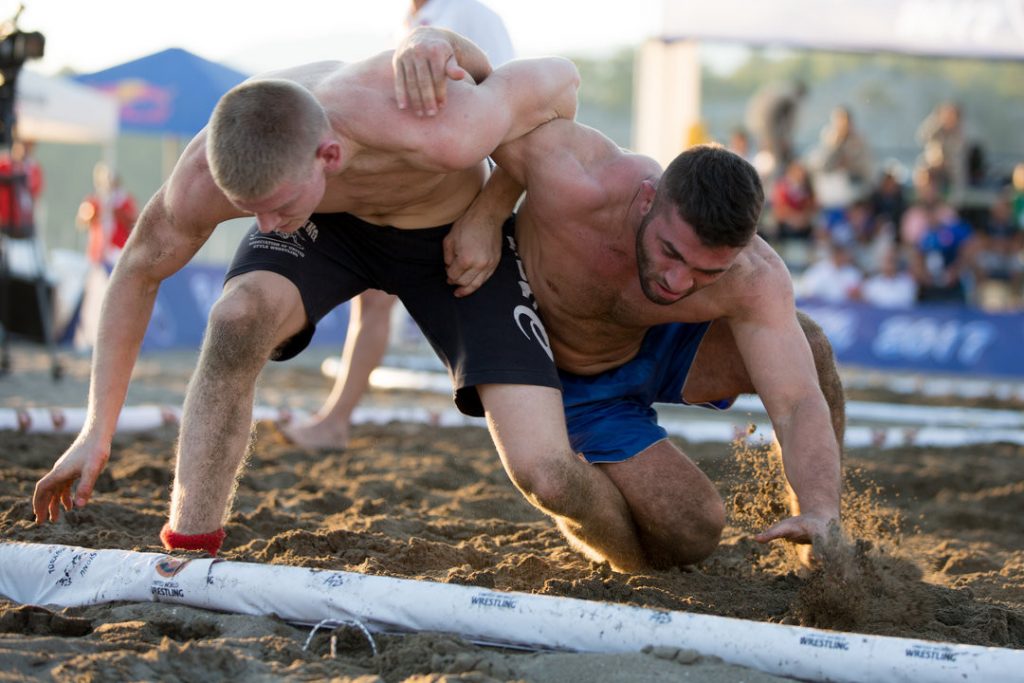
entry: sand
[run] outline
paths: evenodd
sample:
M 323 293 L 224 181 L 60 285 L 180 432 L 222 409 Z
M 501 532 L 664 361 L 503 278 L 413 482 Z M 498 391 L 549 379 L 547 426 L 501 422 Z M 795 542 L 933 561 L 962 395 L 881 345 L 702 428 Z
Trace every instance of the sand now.
M 844 513 L 847 532 L 815 572 L 803 571 L 788 545 L 758 545 L 750 536 L 782 513 L 783 490 L 775 459 L 768 448 L 677 442 L 718 484 L 729 505 L 729 524 L 718 552 L 694 568 L 626 576 L 570 551 L 551 522 L 525 502 L 507 480 L 484 428 L 395 423 L 358 426 L 346 451 L 312 452 L 286 444 L 272 425 L 262 424 L 240 486 L 222 555 L 225 559 L 336 569 L 867 633 L 1022 649 L 1024 637 L 1024 448 L 1007 444 L 951 448 L 856 449 L 847 452 Z M 682 650 L 662 649 L 626 655 L 524 653 L 474 645 L 451 635 L 376 636 L 377 657 L 363 634 L 352 626 L 320 631 L 304 650 L 309 631 L 266 617 L 227 615 L 167 604 L 113 604 L 71 609 L 46 609 L 0 601 L 0 680 L 181 680 L 498 681 L 762 681 L 779 679 Z M 159 552 L 157 534 L 164 521 L 174 455 L 174 429 L 120 436 L 92 503 L 43 528 L 32 525 L 29 499 L 35 482 L 72 440 L 69 436 L 0 433 L 0 537 L 7 540 Z M 84 405 L 87 361 L 68 360 L 68 377 L 58 386 L 49 380 L 46 358 L 33 349 L 20 348 L 13 375 L 0 379 L 0 405 Z M 271 367 L 263 376 L 258 401 L 314 408 L 330 387 L 309 362 Z M 128 403 L 179 401 L 191 366 L 187 357 L 164 357 L 142 363 Z M 375 401 L 433 400 L 408 394 L 373 395 Z

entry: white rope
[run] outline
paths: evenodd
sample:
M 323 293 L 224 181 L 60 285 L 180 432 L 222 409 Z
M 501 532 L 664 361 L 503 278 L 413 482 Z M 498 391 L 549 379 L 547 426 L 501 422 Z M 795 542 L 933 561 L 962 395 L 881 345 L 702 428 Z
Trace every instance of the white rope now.
M 333 629 L 343 625 L 351 625 L 359 628 L 371 646 L 372 653 L 375 658 L 378 656 L 378 650 L 374 639 L 371 633 L 364 624 L 357 620 L 346 620 L 340 621 L 332 619 L 324 619 L 313 626 L 302 648 L 303 651 L 307 651 L 314 636 L 320 628 L 326 625 L 331 625 Z M 332 658 L 336 658 L 336 647 L 337 639 L 336 635 L 332 635 L 330 642 L 330 654 Z

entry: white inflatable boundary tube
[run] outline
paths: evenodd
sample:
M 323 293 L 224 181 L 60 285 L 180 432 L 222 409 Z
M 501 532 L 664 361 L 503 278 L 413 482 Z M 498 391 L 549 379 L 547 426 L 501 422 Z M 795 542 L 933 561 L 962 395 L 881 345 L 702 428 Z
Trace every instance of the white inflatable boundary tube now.
M 846 419 L 859 419 L 906 426 L 952 426 L 1000 429 L 1024 429 L 1024 415 L 1019 410 L 993 409 L 953 406 L 913 405 L 860 401 L 846 401 Z M 452 395 L 451 383 L 446 373 L 389 367 L 380 367 L 371 372 L 370 383 L 377 388 L 391 390 L 412 390 L 447 395 Z M 760 397 L 753 395 L 744 395 L 738 397 L 733 405 L 733 411 L 767 414 Z
M 290 623 L 310 625 L 326 622 L 357 622 L 376 632 L 434 631 L 454 633 L 474 642 L 532 649 L 606 653 L 635 652 L 649 645 L 686 648 L 739 665 L 804 680 L 858 683 L 884 680 L 929 683 L 1012 680 L 1024 670 L 1024 651 L 820 630 L 675 611 L 665 611 L 561 597 L 486 590 L 482 588 L 345 572 L 206 559 L 182 559 L 160 554 L 23 543 L 0 543 L 0 593 L 17 603 L 69 607 L 120 601 L 172 603 L 237 614 L 274 615 Z
M 949 447 L 1003 442 L 1024 445 L 1024 429 L 1002 429 L 959 427 L 879 427 L 851 426 L 846 429 L 845 444 L 846 448 Z M 734 423 L 686 418 L 663 417 L 658 423 L 670 434 L 694 443 L 729 443 L 740 440 L 756 443 L 773 438 L 771 425 L 767 423 Z M 85 408 L 29 408 L 25 409 L 0 409 L 0 431 L 13 431 L 32 434 L 77 434 L 84 423 L 86 414 Z M 358 407 L 351 420 L 356 424 L 386 424 L 393 421 L 451 427 L 466 426 L 485 426 L 482 418 L 467 417 L 453 408 L 438 410 L 412 406 L 408 407 Z M 117 429 L 118 433 L 144 432 L 179 423 L 181 410 L 177 407 L 144 405 L 124 408 L 120 414 Z M 302 411 L 261 407 L 255 407 L 254 420 L 269 420 L 285 423 L 305 415 Z

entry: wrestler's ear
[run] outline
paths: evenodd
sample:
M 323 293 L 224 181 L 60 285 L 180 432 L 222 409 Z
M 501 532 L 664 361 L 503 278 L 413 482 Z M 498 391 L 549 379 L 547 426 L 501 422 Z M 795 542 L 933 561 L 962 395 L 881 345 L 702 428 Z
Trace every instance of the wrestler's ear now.
M 341 146 L 337 141 L 332 140 L 328 140 L 320 143 L 316 151 L 316 158 L 323 163 L 325 172 L 330 174 L 339 171 L 343 162 Z
M 656 193 L 656 186 L 655 181 L 647 180 L 642 181 L 639 194 L 641 215 L 646 216 L 650 211 L 653 206 Z

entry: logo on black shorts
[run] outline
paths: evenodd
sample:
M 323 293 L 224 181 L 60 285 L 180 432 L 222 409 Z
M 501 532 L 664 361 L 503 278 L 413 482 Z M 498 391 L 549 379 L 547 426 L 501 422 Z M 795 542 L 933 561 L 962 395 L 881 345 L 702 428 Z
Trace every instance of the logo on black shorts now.
M 529 339 L 536 340 L 545 352 L 549 359 L 553 361 L 553 354 L 546 330 L 536 310 L 537 304 L 527 280 L 524 267 L 518 255 L 516 243 L 513 236 L 506 235 L 509 245 L 514 255 L 520 278 L 519 283 L 522 295 L 530 303 L 517 305 L 512 312 L 519 330 Z
M 284 253 L 297 258 L 304 258 L 306 246 L 315 242 L 318 236 L 317 226 L 311 221 L 307 221 L 303 226 L 291 233 L 280 232 L 275 230 L 265 234 L 255 229 L 249 234 L 249 245 L 251 249 L 264 249 Z

